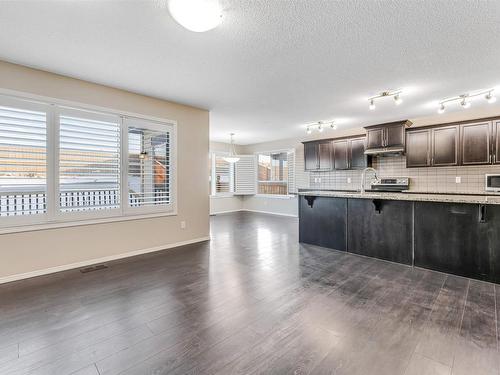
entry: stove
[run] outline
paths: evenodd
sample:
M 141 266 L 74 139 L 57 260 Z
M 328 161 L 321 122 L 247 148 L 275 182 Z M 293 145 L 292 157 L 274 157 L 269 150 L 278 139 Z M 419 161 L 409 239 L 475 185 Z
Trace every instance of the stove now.
M 399 192 L 410 189 L 409 188 L 410 179 L 407 177 L 385 177 L 376 180 L 372 182 L 371 186 L 371 190 L 381 191 L 394 192 Z

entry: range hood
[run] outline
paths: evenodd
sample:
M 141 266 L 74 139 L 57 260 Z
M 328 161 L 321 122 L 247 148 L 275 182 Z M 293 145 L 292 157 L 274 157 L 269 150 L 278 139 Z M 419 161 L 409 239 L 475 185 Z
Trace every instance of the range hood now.
M 400 155 L 405 153 L 405 147 L 403 146 L 393 146 L 395 147 L 375 148 L 366 149 L 364 153 L 367 155 L 378 155 L 383 156 Z
M 387 156 L 404 154 L 406 150 L 406 136 L 405 132 L 407 127 L 411 126 L 411 121 L 407 120 L 403 120 L 399 121 L 374 125 L 365 127 L 367 135 L 366 136 L 366 148 L 364 153 L 367 155 L 378 156 Z

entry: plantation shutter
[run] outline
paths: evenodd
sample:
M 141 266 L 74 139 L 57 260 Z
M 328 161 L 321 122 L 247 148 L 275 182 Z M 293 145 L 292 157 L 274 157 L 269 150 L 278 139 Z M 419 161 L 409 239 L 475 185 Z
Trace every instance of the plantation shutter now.
M 256 177 L 257 179 L 256 170 L 256 159 L 254 155 L 239 155 L 240 159 L 235 163 L 235 194 L 240 195 L 251 195 L 256 194 Z
M 0 97 L 0 217 L 42 214 L 47 213 L 47 107 L 28 102 Z
M 296 192 L 295 179 L 295 152 L 290 150 L 287 154 L 288 175 L 288 179 L 287 183 L 288 187 L 288 193 L 291 194 L 295 194 Z
M 172 126 L 140 119 L 125 119 L 128 136 L 128 167 L 127 181 L 128 207 L 134 210 L 141 208 L 155 208 L 159 210 L 166 210 L 172 203 L 172 163 L 171 156 Z
M 233 182 L 234 178 L 234 166 L 230 163 L 224 160 L 224 156 L 215 154 L 215 164 L 214 168 L 215 170 L 214 174 L 215 178 L 214 184 L 215 188 L 215 194 L 219 194 L 230 193 L 234 191 L 234 186 Z
M 59 200 L 61 212 L 69 212 L 120 208 L 120 118 L 116 116 L 100 114 L 70 109 L 61 109 L 59 116 Z

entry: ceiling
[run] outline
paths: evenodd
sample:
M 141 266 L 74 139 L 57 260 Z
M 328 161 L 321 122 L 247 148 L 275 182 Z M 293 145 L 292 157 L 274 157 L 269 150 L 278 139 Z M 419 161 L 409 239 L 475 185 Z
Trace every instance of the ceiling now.
M 236 132 L 236 143 L 246 144 L 305 136 L 305 122 L 337 119 L 340 129 L 435 114 L 437 100 L 472 90 L 500 86 L 500 1 L 459 1 L 455 0 L 385 1 L 281 0 L 221 0 L 225 10 L 222 25 L 206 33 L 188 32 L 170 17 L 163 0 L 113 1 L 39 1 L 0 1 L 0 59 L 140 93 L 209 109 L 212 141 L 228 141 L 230 132 Z M 403 88 L 403 104 L 396 107 L 389 97 L 377 102 L 377 110 L 369 111 L 367 98 L 381 90 Z M 487 105 L 484 100 L 473 101 L 473 106 Z M 464 111 L 457 106 L 453 110 Z

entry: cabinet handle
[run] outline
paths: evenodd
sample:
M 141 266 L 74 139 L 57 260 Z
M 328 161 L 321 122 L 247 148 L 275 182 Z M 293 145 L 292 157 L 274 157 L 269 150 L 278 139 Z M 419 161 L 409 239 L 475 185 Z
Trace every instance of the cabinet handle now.
M 479 207 L 479 222 L 481 223 L 485 223 L 486 221 L 486 205 L 480 204 Z
M 489 162 L 491 165 L 492 161 L 492 156 L 490 153 L 489 158 Z

